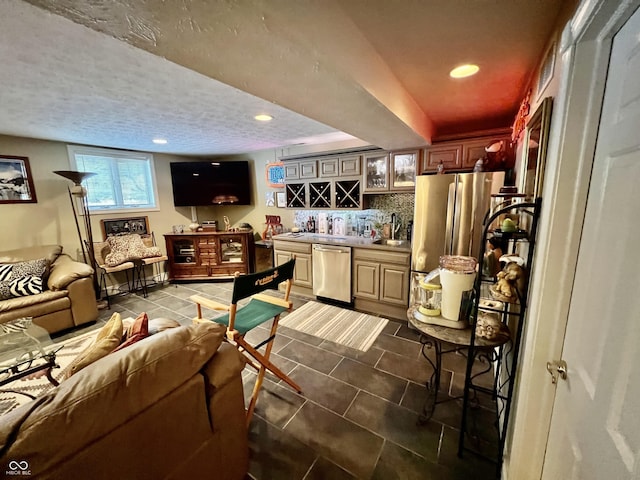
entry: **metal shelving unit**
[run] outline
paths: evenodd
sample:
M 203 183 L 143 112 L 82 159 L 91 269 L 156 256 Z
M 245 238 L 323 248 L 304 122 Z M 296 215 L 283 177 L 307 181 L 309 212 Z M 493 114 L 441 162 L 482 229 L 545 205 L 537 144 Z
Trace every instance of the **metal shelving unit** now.
M 541 201 L 539 197 L 533 202 L 523 202 L 521 198 L 514 198 L 513 203 L 488 213 L 483 224 L 483 235 L 478 259 L 480 265 L 474 287 L 474 300 L 471 306 L 470 317 L 476 322 L 481 312 L 492 312 L 499 315 L 502 324 L 507 326 L 511 336 L 509 341 L 496 349 L 490 359 L 477 355 L 476 336 L 475 328 L 473 328 L 467 362 L 463 400 L 463 408 L 458 453 L 461 457 L 466 452 L 477 455 L 495 463 L 498 479 L 500 475 L 506 437 L 507 434 L 522 334 L 526 322 L 527 300 Z M 516 300 L 509 302 L 492 297 L 489 287 L 495 283 L 495 278 L 484 276 L 482 267 L 485 254 L 487 241 L 493 236 L 501 238 L 508 244 L 508 253 L 519 254 L 524 260 L 524 281 L 521 288 L 516 289 Z M 489 361 L 494 371 L 493 388 L 475 384 L 472 369 L 476 361 Z M 488 407 L 493 410 L 495 431 L 490 436 L 475 423 L 475 419 L 480 417 L 479 410 Z M 497 219 L 506 215 L 517 215 L 524 227 L 513 232 L 504 232 L 495 227 Z M 502 301 L 504 305 L 498 309 L 481 305 L 482 299 Z

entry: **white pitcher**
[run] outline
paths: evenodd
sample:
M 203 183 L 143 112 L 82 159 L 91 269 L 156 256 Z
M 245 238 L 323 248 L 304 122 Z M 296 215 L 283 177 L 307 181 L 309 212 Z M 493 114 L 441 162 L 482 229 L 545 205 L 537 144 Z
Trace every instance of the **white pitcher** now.
M 464 292 L 472 290 L 475 283 L 477 259 L 472 257 L 448 255 L 440 257 L 440 281 L 442 288 L 441 315 L 444 319 L 459 321 L 461 303 Z

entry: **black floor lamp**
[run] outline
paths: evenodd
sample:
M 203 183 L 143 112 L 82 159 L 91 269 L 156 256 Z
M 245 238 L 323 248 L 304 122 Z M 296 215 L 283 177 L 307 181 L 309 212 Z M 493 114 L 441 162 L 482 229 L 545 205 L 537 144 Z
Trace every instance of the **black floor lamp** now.
M 95 258 L 90 213 L 86 199 L 87 195 L 86 189 L 81 184 L 83 180 L 97 174 L 90 172 L 68 171 L 54 171 L 53 173 L 57 174 L 72 181 L 74 185 L 68 189 L 81 248 L 84 261 L 92 266 L 94 270 L 93 281 L 96 298 L 99 298 L 100 292 L 97 275 L 97 267 L 95 263 Z M 83 217 L 84 224 L 85 238 L 83 237 L 80 226 L 79 215 Z M 87 251 L 85 252 L 85 244 Z M 89 257 L 87 260 L 87 253 Z

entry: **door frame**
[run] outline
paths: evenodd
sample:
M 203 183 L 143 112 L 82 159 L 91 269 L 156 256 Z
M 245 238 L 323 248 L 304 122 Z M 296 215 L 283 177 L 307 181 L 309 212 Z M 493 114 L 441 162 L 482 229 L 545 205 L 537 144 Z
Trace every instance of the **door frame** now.
M 561 75 L 551 124 L 546 174 L 535 258 L 531 278 L 532 285 L 529 302 L 529 311 L 517 381 L 513 420 L 508 433 L 502 472 L 502 479 L 541 479 L 556 390 L 546 370 L 546 361 L 561 359 L 584 218 L 613 36 L 640 5 L 640 0 L 625 0 L 619 3 L 606 0 L 583 0 L 563 30 L 558 53 L 557 70 Z

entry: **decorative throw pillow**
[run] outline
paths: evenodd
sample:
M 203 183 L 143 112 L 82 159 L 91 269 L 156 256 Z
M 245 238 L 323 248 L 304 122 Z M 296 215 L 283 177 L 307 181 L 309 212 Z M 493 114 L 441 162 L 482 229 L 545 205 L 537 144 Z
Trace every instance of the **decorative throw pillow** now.
M 9 285 L 10 292 L 14 297 L 33 295 L 43 292 L 43 280 L 41 277 L 33 275 L 28 275 L 23 277 L 12 280 Z
M 40 293 L 43 291 L 44 281 L 48 272 L 50 261 L 45 258 L 10 264 L 0 264 L 0 300 L 5 300 L 17 296 L 22 296 Z
M 167 329 L 172 328 L 180 327 L 180 323 L 175 320 L 166 318 L 156 318 L 149 321 L 149 326 L 148 324 L 149 331 L 149 335 L 153 335 Z
M 107 266 L 114 267 L 128 261 L 135 259 L 147 258 L 161 256 L 161 250 L 157 247 L 146 247 L 139 234 L 128 234 L 119 236 L 115 235 L 107 238 L 111 251 L 105 258 L 105 263 Z
M 114 350 L 114 352 L 120 350 L 129 346 L 149 336 L 148 327 L 148 315 L 144 312 L 137 317 L 133 323 L 128 329 L 126 333 L 126 337 L 124 341 Z
M 12 264 L 12 273 L 11 280 L 29 275 L 31 275 L 43 277 L 47 273 L 49 265 L 49 260 L 44 258 L 22 262 Z
M 67 378 L 96 361 L 114 351 L 119 346 L 123 331 L 123 327 L 121 315 L 117 312 L 112 315 L 110 319 L 100 331 L 95 339 L 94 343 L 76 357 L 69 366 L 67 372 Z

